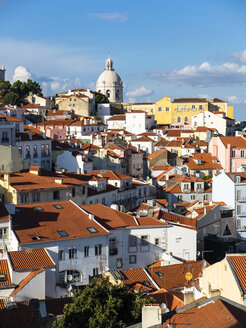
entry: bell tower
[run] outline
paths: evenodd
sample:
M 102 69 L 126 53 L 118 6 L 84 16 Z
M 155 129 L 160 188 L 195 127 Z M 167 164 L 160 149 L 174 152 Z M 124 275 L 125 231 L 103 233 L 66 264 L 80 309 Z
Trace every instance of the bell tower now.
M 6 81 L 5 80 L 5 72 L 6 70 L 4 66 L 2 64 L 2 67 L 0 69 L 0 80 Z

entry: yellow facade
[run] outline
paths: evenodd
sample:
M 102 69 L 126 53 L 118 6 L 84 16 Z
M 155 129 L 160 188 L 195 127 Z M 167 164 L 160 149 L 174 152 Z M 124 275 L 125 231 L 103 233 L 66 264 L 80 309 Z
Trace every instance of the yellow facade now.
M 204 99 L 198 98 L 188 98 L 176 99 L 172 100 L 170 96 L 166 96 L 154 103 L 126 103 L 122 105 L 126 111 L 138 110 L 142 110 L 146 111 L 150 115 L 154 115 L 158 125 L 179 124 L 190 123 L 193 116 L 205 111 L 209 110 L 222 111 L 226 113 L 226 116 L 233 119 L 233 106 L 227 106 L 227 102 L 221 100 L 216 98 L 208 101 Z
M 243 296 L 242 291 L 235 277 L 233 272 L 226 258 L 223 259 L 223 260 L 214 264 L 203 269 L 203 281 L 202 285 L 203 285 L 202 291 L 204 295 L 209 298 L 215 296 L 220 295 L 231 300 L 240 304 L 243 304 Z M 241 255 L 239 254 L 233 254 L 234 256 Z M 229 254 L 226 255 L 229 256 Z

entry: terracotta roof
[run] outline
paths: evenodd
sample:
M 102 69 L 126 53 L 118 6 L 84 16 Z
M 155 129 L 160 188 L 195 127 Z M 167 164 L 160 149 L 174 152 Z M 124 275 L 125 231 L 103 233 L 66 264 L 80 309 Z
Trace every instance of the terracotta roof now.
M 5 114 L 0 114 L 0 121 L 2 117 L 3 118 L 8 122 L 23 122 L 23 120 L 18 119 L 11 116 L 3 115 Z
M 181 129 L 169 129 L 167 132 L 166 136 L 169 137 L 180 137 L 181 135 L 181 131 L 182 133 Z
M 161 221 L 160 221 L 157 219 L 153 217 L 136 217 L 137 222 L 138 220 L 139 226 L 164 226 L 168 225 L 168 223 Z
M 28 284 L 30 280 L 31 280 L 36 276 L 45 270 L 41 268 L 41 269 L 36 270 L 30 273 L 27 277 L 23 279 L 15 289 L 9 296 L 11 296 L 11 297 L 15 295 L 24 287 Z
M 116 115 L 112 116 L 112 117 L 107 120 L 109 121 L 125 121 L 126 120 L 126 116 L 124 115 Z
M 196 261 L 189 261 L 188 263 L 184 263 L 165 266 L 160 267 L 148 268 L 147 269 L 148 272 L 159 286 L 168 290 L 172 290 L 174 288 L 183 287 L 187 285 L 187 281 L 184 275 L 188 272 L 191 272 L 193 277 L 190 282 L 193 282 L 199 275 L 202 271 L 202 262 L 200 261 L 194 262 Z
M 13 215 L 13 229 L 18 239 L 21 244 L 46 242 L 56 240 L 63 240 L 77 238 L 90 237 L 108 234 L 107 230 L 106 230 L 93 220 L 75 204 L 71 201 L 56 201 L 58 202 L 39 203 L 16 206 L 17 210 L 16 214 Z M 93 228 L 97 230 L 92 233 L 87 228 Z M 61 208 L 57 209 L 55 205 L 60 205 Z M 41 207 L 41 210 L 36 209 Z
M 36 104 L 28 103 L 30 104 L 27 104 L 20 107 L 23 109 L 30 109 L 28 108 L 35 109 L 33 108 L 37 109 L 36 108 L 45 110 L 45 107 L 40 106 Z
M 48 126 L 52 127 L 57 126 L 62 126 L 60 125 L 65 126 L 69 125 L 74 122 L 75 122 L 75 120 L 57 119 L 55 120 L 50 120 L 42 122 L 36 124 L 37 127 L 42 126 Z
M 137 226 L 137 224 L 133 216 L 130 215 L 126 213 L 121 212 L 101 204 L 92 204 L 88 205 L 82 205 L 81 208 L 85 210 L 87 212 L 94 215 L 95 216 L 95 220 L 102 225 L 107 229 L 111 230 L 112 229 L 130 226 Z
M 155 199 L 156 202 L 165 207 L 169 206 L 168 205 L 168 203 L 166 199 Z
M 50 257 L 47 252 L 44 248 L 39 248 L 41 249 L 31 249 L 27 250 L 17 251 L 8 252 L 9 257 L 13 267 L 14 272 L 15 271 L 26 271 L 35 270 L 41 268 L 55 267 L 55 264 Z
M 8 309 L 0 311 L 0 316 L 1 328 L 40 328 L 40 314 L 38 310 L 25 309 L 17 310 L 16 309 L 10 310 L 6 310 Z
M 127 112 L 127 113 L 131 113 L 135 114 L 136 113 L 145 113 L 145 111 L 141 110 L 134 110 L 134 108 L 131 112 Z
M 171 291 L 169 291 L 163 288 L 160 289 L 151 293 L 149 293 L 147 297 L 150 297 L 154 299 L 155 301 L 155 303 L 160 304 L 164 303 L 170 311 L 181 307 L 184 306 L 184 302 L 183 299 L 180 298 Z
M 224 137 L 225 136 L 221 137 L 220 138 L 225 147 L 228 147 L 229 143 L 232 149 L 233 148 L 246 148 L 246 139 L 242 137 L 238 136 L 240 137 L 235 136 L 229 137 L 226 136 Z
M 117 180 L 132 179 L 132 177 L 124 175 L 115 171 L 109 170 L 94 170 L 87 174 L 88 175 L 96 175 L 101 176 L 109 180 Z
M 173 224 L 179 224 L 184 225 L 191 228 L 196 229 L 197 220 L 193 218 L 189 218 L 184 216 L 174 214 L 174 213 L 163 211 L 161 211 L 160 215 L 159 213 L 159 218 L 164 220 Z
M 47 114 L 45 115 L 48 116 L 60 116 L 67 115 L 71 114 L 71 111 L 67 110 L 58 110 L 54 111 L 52 110 L 48 110 Z
M 209 101 L 210 102 L 217 102 L 226 103 L 226 101 L 224 101 L 218 98 L 214 98 Z
M 195 132 L 205 132 L 210 131 L 210 129 L 204 126 L 200 126 L 196 128 Z
M 60 298 L 56 298 L 50 299 L 52 298 L 46 299 L 45 300 L 47 314 L 52 314 L 56 316 L 57 315 L 62 315 L 64 310 L 64 306 L 73 302 L 73 301 L 72 297 L 64 297 Z
M 147 156 L 148 159 L 151 160 L 165 153 L 166 151 L 166 149 L 162 149 L 158 150 Z
M 229 260 L 233 267 L 233 269 L 238 279 L 240 285 L 245 295 L 246 293 L 246 255 L 233 255 L 227 254 L 226 256 L 228 260 Z
M 181 187 L 180 187 L 179 183 L 176 183 L 172 185 L 166 188 L 165 187 L 165 192 L 172 193 L 182 193 Z
M 11 286 L 12 284 L 11 276 L 10 275 L 8 261 L 6 260 L 0 260 L 0 273 L 1 275 L 5 275 L 6 280 L 5 281 L 1 281 L 0 284 L 0 288 L 3 287 Z
M 152 139 L 147 136 L 143 136 L 141 137 L 140 137 L 136 139 L 129 141 L 132 142 L 154 142 L 156 141 Z
M 189 161 L 185 164 L 192 170 L 206 170 L 210 169 L 217 170 L 222 170 L 222 167 L 216 157 L 212 156 L 211 153 L 195 153 L 187 160 Z M 201 161 L 201 164 L 199 164 L 195 161 Z
M 179 309 L 178 313 L 174 314 L 171 318 L 166 319 L 165 323 L 159 327 L 166 328 L 168 324 L 176 323 L 174 325 L 180 328 L 185 328 L 188 326 L 194 328 L 241 328 L 245 327 L 246 317 L 246 312 L 244 307 L 225 298 L 221 297 L 215 297 L 217 298 L 208 299 L 196 302 Z
M 203 103 L 207 102 L 206 98 L 173 98 L 175 99 L 171 102 L 174 103 Z
M 140 285 L 145 285 L 144 282 L 146 281 L 148 282 L 147 287 L 150 287 L 155 290 L 157 289 L 148 276 L 144 268 L 132 268 L 132 269 L 126 270 L 121 270 L 120 272 L 123 274 L 124 278 L 123 283 L 128 286 L 131 287 L 137 283 L 142 284 Z

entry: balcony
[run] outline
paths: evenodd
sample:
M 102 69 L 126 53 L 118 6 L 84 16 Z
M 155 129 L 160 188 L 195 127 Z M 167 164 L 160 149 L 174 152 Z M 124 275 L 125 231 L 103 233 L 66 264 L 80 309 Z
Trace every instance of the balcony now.
M 109 255 L 112 256 L 119 254 L 118 253 L 118 248 L 110 248 L 109 251 Z

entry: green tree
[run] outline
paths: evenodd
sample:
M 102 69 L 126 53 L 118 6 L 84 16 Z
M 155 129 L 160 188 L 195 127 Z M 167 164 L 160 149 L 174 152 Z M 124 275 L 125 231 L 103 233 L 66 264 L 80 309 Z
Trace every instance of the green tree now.
M 6 81 L 0 80 L 0 98 L 2 98 L 8 93 L 11 91 L 11 83 L 8 81 Z
M 54 322 L 53 328 L 81 328 L 79 327 L 88 328 L 123 328 L 130 324 L 132 324 L 139 321 L 141 317 L 141 310 L 144 304 L 151 302 L 153 300 L 144 298 L 142 294 L 140 293 L 129 292 L 126 286 L 116 285 L 111 285 L 108 280 L 108 279 L 104 278 L 100 281 L 95 279 L 81 291 L 77 292 L 71 304 L 67 304 L 65 308 L 63 317 Z
M 12 84 L 12 91 L 19 95 L 20 100 L 21 99 L 24 99 L 28 94 L 28 90 L 27 86 L 25 82 L 20 82 L 22 81 L 18 80 Z
M 95 96 L 95 99 L 96 103 L 109 103 L 109 99 L 103 94 L 99 92 L 94 92 Z
M 20 103 L 20 98 L 18 94 L 12 91 L 8 93 L 4 96 L 3 101 L 3 103 L 9 105 L 19 105 Z
M 40 84 L 35 81 L 33 81 L 30 79 L 28 79 L 26 83 L 26 86 L 29 94 L 30 91 L 37 95 L 42 96 L 42 90 Z

